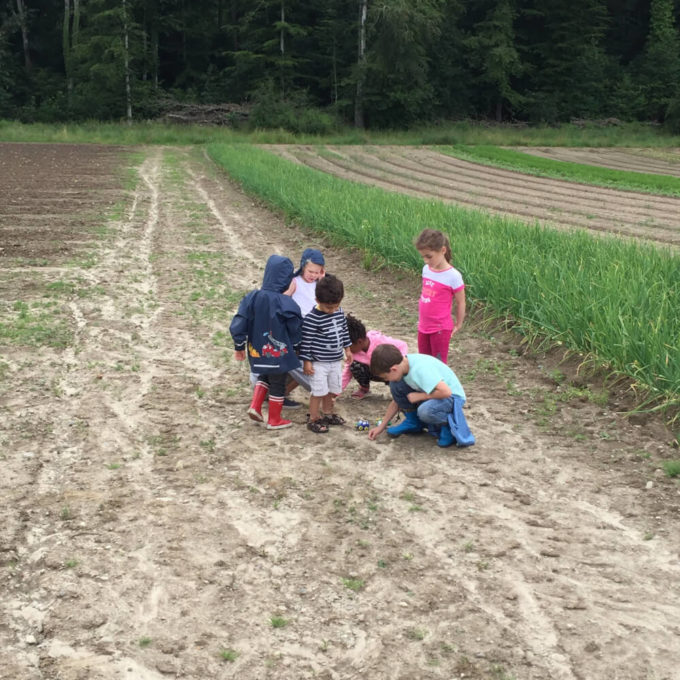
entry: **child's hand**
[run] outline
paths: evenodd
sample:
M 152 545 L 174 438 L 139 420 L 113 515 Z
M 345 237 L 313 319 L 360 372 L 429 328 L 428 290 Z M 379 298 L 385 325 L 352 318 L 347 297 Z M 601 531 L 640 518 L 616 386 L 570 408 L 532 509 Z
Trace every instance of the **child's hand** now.
M 349 348 L 345 348 L 345 359 L 347 363 L 351 363 L 353 360 L 353 356 L 351 351 Z
M 246 354 L 245 350 L 235 350 L 234 353 L 234 359 L 237 361 L 244 361 L 246 358 Z
M 314 373 L 313 365 L 312 361 L 304 360 L 303 365 L 303 373 L 306 375 L 313 375 Z
M 374 440 L 386 429 L 386 425 L 384 428 L 382 422 L 381 425 L 375 427 L 370 429 L 368 432 L 368 439 L 370 440 Z

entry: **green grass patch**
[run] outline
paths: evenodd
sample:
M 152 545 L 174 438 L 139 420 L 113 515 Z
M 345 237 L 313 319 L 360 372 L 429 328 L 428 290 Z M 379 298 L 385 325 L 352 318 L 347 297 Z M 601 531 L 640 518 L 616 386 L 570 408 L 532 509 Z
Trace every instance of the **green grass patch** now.
M 15 301 L 4 309 L 0 308 L 0 344 L 9 344 L 23 346 L 47 346 L 57 348 L 65 348 L 73 342 L 73 332 L 55 301 L 33 301 L 35 302 Z
M 680 314 L 680 259 L 670 251 L 610 236 L 596 237 L 586 231 L 564 232 L 446 204 L 440 201 L 413 198 L 346 181 L 291 162 L 251 146 L 211 144 L 207 149 L 212 158 L 243 184 L 245 190 L 258 195 L 293 219 L 326 234 L 332 242 L 355 247 L 391 266 L 420 271 L 423 263 L 411 241 L 426 226 L 448 232 L 453 246 L 455 264 L 464 274 L 469 298 L 484 301 L 498 316 L 511 318 L 518 330 L 528 335 L 540 335 L 555 344 L 595 358 L 611 371 L 629 375 L 650 397 L 663 399 L 663 406 L 680 405 Z
M 485 145 L 474 146 L 466 145 L 457 145 L 438 149 L 443 153 L 462 159 L 532 175 L 566 180 L 606 187 L 653 194 L 680 196 L 680 177 L 619 170 L 540 157 L 514 150 Z
M 289 622 L 288 620 L 282 617 L 278 616 L 272 616 L 270 619 L 271 626 L 274 628 L 283 628 L 287 626 Z
M 343 578 L 342 581 L 344 586 L 353 591 L 356 592 L 360 591 L 365 586 L 365 581 L 361 579 L 353 578 Z
M 663 461 L 662 466 L 666 474 L 671 478 L 675 478 L 680 476 L 680 460 L 670 460 L 666 461 Z
M 233 662 L 238 658 L 239 654 L 236 650 L 232 649 L 225 649 L 220 652 L 220 656 L 222 660 L 226 661 Z

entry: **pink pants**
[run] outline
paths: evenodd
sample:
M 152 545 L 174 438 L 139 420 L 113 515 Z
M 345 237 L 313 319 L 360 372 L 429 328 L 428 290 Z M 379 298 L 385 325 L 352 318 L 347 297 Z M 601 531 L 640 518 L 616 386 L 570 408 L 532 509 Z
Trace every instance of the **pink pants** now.
M 452 334 L 452 330 L 443 330 L 433 333 L 428 333 L 418 332 L 418 349 L 419 353 L 433 356 L 439 359 L 444 363 L 448 363 L 448 356 L 450 339 Z

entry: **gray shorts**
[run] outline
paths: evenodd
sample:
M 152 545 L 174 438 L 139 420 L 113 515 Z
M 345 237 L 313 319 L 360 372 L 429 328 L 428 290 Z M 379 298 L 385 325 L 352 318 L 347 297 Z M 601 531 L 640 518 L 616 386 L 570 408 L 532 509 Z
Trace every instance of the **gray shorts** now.
M 306 376 L 310 381 L 312 396 L 319 397 L 325 396 L 330 393 L 339 395 L 342 391 L 341 383 L 342 365 L 342 361 L 332 362 L 313 362 L 314 374 L 310 376 Z

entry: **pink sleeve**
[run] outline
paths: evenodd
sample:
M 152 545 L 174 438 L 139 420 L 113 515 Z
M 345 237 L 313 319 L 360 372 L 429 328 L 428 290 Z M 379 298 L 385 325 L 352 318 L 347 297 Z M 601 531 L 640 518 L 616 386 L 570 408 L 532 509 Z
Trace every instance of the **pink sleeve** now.
M 345 362 L 342 374 L 342 384 L 341 382 L 342 391 L 344 391 L 351 380 L 352 377 L 351 372 L 351 366 L 350 362 L 345 361 Z
M 374 349 L 380 344 L 392 344 L 398 348 L 404 355 L 408 353 L 408 347 L 406 342 L 392 338 L 383 334 L 379 331 L 372 331 L 367 332 L 370 342 L 369 348 L 366 353 L 367 354 L 369 363 Z
M 406 355 L 408 352 L 408 346 L 405 341 L 399 340 L 392 338 L 386 337 L 385 342 L 392 344 L 398 348 L 403 355 Z

